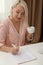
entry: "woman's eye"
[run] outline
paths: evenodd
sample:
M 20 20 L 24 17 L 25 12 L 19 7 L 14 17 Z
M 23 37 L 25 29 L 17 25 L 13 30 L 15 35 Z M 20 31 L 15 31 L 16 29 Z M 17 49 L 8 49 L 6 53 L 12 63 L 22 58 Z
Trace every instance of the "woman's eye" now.
M 23 16 L 26 14 L 22 13 L 20 14 Z

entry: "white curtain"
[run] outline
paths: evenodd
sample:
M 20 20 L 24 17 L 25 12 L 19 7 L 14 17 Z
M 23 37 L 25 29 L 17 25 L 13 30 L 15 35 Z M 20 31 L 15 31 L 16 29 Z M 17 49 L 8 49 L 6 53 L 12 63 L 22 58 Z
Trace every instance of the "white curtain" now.
M 5 5 L 4 0 L 0 0 L 0 20 L 4 17 L 5 7 Z
M 10 13 L 10 7 L 12 4 L 13 3 L 16 1 L 19 1 L 17 0 L 0 0 L 0 19 L 1 21 L 7 17 Z

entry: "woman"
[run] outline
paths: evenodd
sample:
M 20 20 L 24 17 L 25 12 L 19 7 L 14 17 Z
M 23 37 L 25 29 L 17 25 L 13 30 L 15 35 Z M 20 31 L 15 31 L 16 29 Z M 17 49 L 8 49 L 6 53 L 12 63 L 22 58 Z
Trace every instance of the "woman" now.
M 32 35 L 31 35 L 27 32 L 27 28 L 28 26 L 27 21 L 26 23 L 24 19 L 27 17 L 25 17 L 26 15 L 25 7 L 23 3 L 23 2 L 26 3 L 23 1 L 19 1 L 21 2 L 16 3 L 16 5 L 13 5 L 11 8 L 11 14 L 0 26 L 0 50 L 13 53 L 13 54 L 17 54 L 19 50 L 19 45 L 24 45 L 25 43 L 25 39 L 28 39 L 26 40 L 31 41 L 32 39 Z M 15 47 L 12 46 L 15 45 Z

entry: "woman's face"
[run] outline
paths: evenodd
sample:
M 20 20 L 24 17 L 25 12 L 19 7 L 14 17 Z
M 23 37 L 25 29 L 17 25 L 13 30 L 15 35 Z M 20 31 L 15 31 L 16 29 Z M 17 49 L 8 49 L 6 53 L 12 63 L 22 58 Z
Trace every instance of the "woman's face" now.
M 17 22 L 21 22 L 24 21 L 25 14 L 25 10 L 24 10 L 23 6 L 22 6 L 19 4 L 17 5 L 16 6 L 12 8 L 12 15 L 13 19 Z

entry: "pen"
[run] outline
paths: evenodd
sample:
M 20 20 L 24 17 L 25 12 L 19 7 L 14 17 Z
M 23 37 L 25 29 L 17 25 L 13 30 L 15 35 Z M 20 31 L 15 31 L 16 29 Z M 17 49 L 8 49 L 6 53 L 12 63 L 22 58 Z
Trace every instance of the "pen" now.
M 16 48 L 16 45 L 12 44 L 13 47 Z
M 17 46 L 19 45 L 13 44 L 11 45 L 15 48 L 19 47 Z

